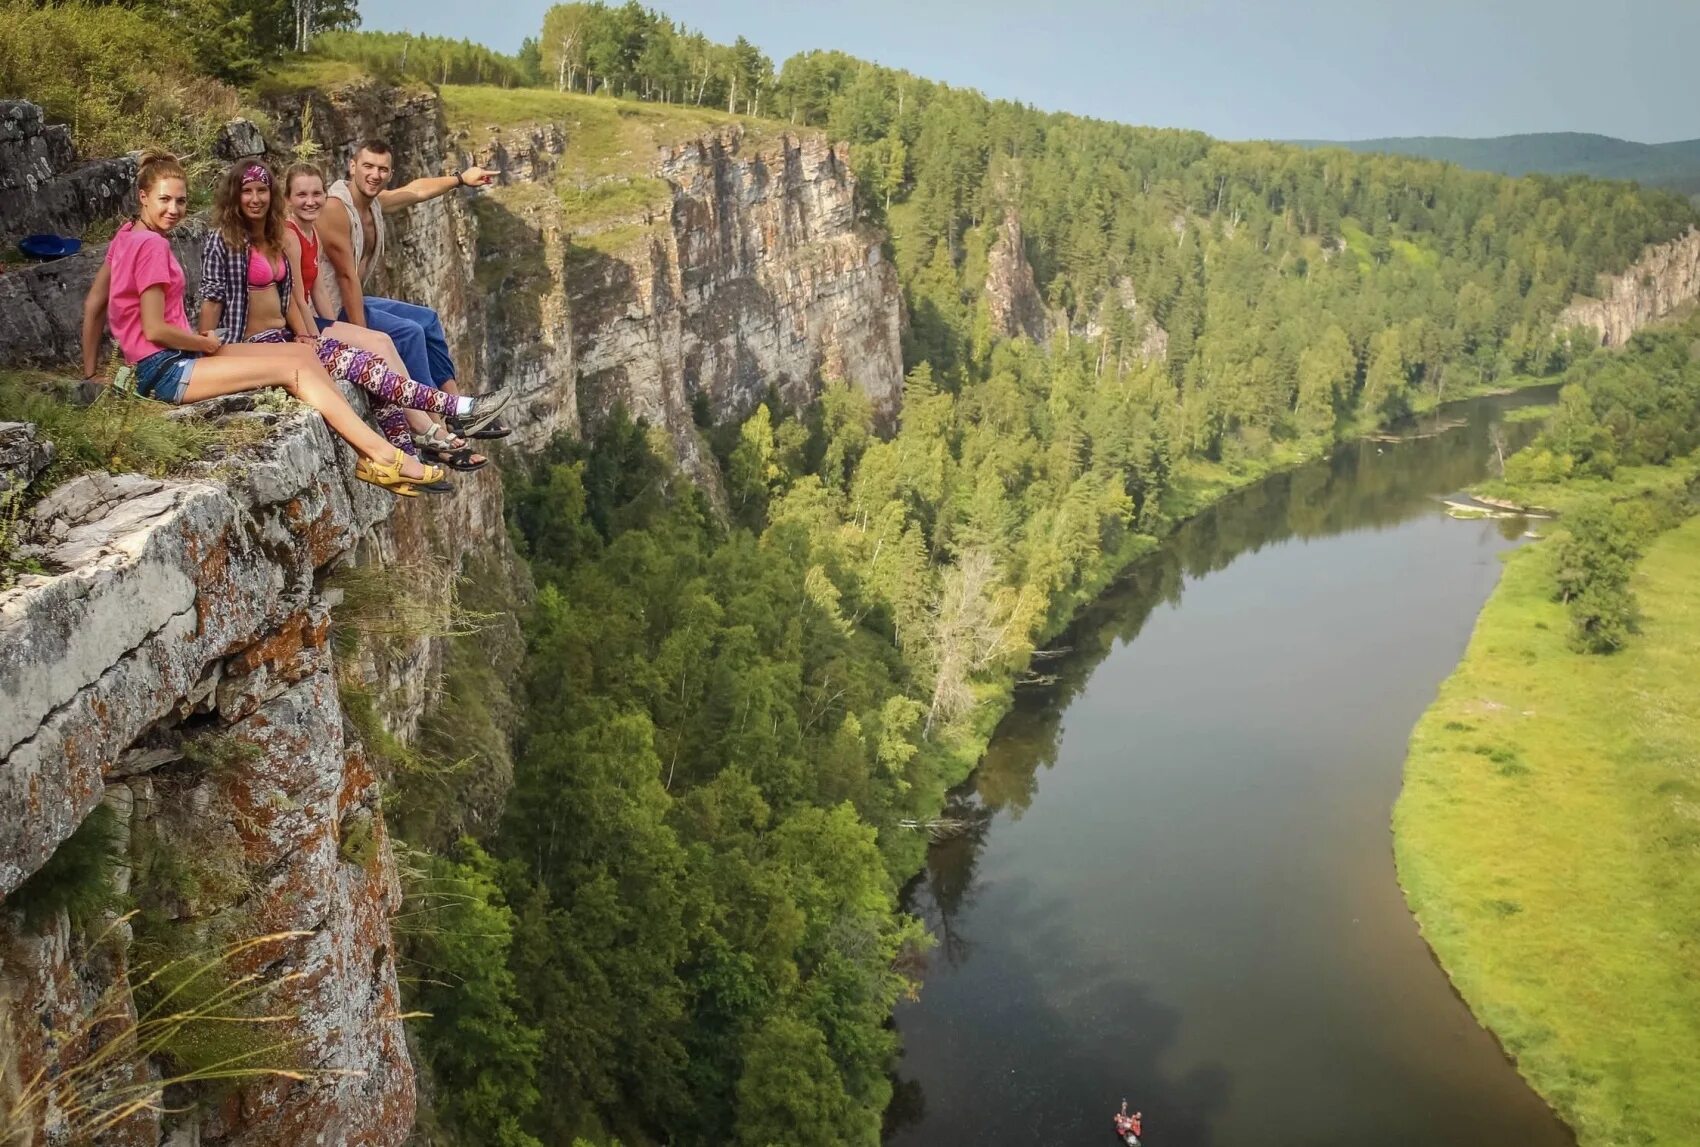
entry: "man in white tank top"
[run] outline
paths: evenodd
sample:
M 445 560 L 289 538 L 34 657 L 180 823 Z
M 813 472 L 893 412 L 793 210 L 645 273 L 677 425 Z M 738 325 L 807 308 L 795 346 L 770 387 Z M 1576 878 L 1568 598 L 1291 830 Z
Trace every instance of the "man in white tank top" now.
M 349 163 L 348 178 L 332 184 L 318 226 L 324 257 L 332 273 L 320 279 L 343 320 L 384 332 L 393 340 L 410 377 L 459 395 L 456 370 L 440 320 L 431 308 L 364 294 L 363 285 L 381 261 L 385 242 L 384 215 L 440 196 L 463 186 L 487 186 L 495 174 L 474 165 L 454 175 L 419 178 L 397 189 L 387 187 L 392 173 L 392 152 L 385 140 L 364 140 Z

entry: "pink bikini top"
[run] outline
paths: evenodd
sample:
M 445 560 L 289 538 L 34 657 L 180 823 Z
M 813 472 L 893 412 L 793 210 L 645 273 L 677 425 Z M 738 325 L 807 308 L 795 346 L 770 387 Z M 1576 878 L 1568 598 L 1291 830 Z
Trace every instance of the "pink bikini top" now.
M 270 261 L 256 248 L 251 248 L 248 266 L 247 282 L 250 289 L 260 289 L 273 286 L 282 280 L 286 266 L 284 259 L 280 255 L 275 264 Z

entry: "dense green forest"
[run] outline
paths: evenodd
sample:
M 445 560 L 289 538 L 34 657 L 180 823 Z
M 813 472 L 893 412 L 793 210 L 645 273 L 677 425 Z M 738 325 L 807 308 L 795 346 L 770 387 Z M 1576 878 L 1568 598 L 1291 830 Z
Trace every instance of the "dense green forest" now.
M 338 60 L 357 65 L 367 73 L 390 81 L 415 80 L 436 84 L 486 84 L 504 87 L 535 86 L 539 81 L 539 61 L 537 41 L 527 38 L 518 54 L 510 56 L 470 41 L 401 32 L 331 31 L 315 37 L 311 51 L 315 58 Z
M 923 973 L 927 940 L 895 907 L 949 786 L 971 765 L 1030 653 L 1119 568 L 1214 492 L 1383 418 L 1516 375 L 1562 371 L 1579 352 L 1551 324 L 1572 293 L 1694 221 L 1680 199 L 1578 180 L 1509 180 L 1407 159 L 1312 153 L 1040 113 L 827 52 L 793 58 L 771 82 L 678 55 L 679 29 L 639 9 L 573 5 L 552 10 L 541 43 L 544 82 L 656 100 L 731 100 L 850 140 L 864 214 L 888 228 L 907 303 L 907 388 L 899 430 L 882 440 L 864 399 L 837 383 L 804 413 L 765 403 L 741 426 L 706 428 L 721 468 L 726 515 L 674 474 L 642 429 L 617 420 L 592 443 L 563 443 L 507 482 L 513 529 L 540 588 L 517 688 L 516 789 L 499 832 L 452 849 L 437 876 L 472 895 L 442 912 L 424 962 L 448 986 L 422 989 L 439 1135 L 462 1142 L 876 1143 L 895 1044 L 885 1017 Z M 995 333 L 982 294 L 990 245 L 1012 209 L 1056 332 L 1045 347 Z M 1167 355 L 1146 353 L 1151 322 L 1167 331 Z

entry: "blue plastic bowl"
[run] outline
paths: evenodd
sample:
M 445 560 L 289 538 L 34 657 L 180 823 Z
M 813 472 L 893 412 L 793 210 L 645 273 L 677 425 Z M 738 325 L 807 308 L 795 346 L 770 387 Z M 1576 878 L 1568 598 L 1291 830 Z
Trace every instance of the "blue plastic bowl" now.
M 83 246 L 79 239 L 49 234 L 34 234 L 21 239 L 18 243 L 19 250 L 29 257 L 40 260 L 50 260 L 64 257 L 76 253 Z

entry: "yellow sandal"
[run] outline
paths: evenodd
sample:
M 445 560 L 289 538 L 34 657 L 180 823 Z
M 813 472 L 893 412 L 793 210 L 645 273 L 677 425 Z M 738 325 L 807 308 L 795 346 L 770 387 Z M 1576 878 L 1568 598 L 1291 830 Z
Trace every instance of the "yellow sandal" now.
M 415 497 L 421 492 L 415 487 L 443 481 L 448 473 L 443 467 L 420 462 L 423 473 L 421 477 L 413 478 L 404 475 L 402 471 L 408 459 L 406 454 L 398 448 L 389 462 L 377 462 L 363 458 L 358 461 L 355 472 L 357 478 L 385 489 L 399 496 Z

